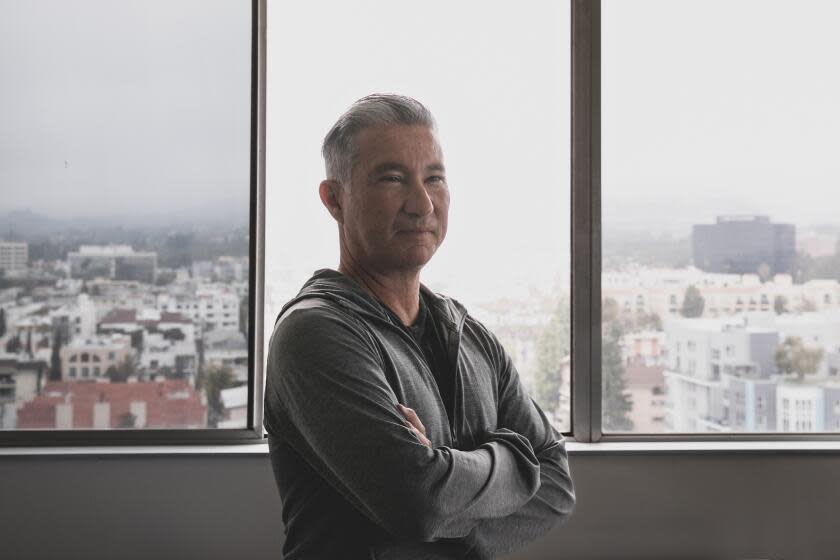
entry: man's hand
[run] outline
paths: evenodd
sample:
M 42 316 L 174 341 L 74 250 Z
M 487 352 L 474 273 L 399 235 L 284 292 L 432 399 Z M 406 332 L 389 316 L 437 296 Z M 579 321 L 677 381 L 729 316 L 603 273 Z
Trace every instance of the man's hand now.
M 413 430 L 422 443 L 432 449 L 431 441 L 425 436 L 426 432 L 425 428 L 414 410 L 398 403 L 397 408 L 405 418 L 407 426 Z

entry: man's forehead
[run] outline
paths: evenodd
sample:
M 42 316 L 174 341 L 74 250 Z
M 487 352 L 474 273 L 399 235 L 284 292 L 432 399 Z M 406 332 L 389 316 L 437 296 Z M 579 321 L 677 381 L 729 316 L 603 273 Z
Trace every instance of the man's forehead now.
M 356 139 L 356 155 L 365 158 L 370 164 L 378 166 L 389 161 L 399 163 L 400 156 L 420 156 L 429 157 L 439 160 L 437 163 L 442 166 L 443 153 L 436 132 L 429 127 L 420 125 L 386 125 L 367 128 L 359 132 Z

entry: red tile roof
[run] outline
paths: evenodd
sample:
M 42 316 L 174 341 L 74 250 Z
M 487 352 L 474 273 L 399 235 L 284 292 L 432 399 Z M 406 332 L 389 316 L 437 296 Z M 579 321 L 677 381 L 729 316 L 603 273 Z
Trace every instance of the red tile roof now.
M 40 394 L 18 411 L 18 429 L 56 429 L 56 405 L 65 402 L 73 404 L 73 429 L 93 429 L 93 406 L 98 402 L 110 402 L 110 428 L 118 428 L 121 416 L 130 412 L 130 403 L 134 401 L 146 402 L 146 419 L 145 428 L 183 428 L 206 427 L 207 406 L 201 402 L 201 395 L 192 388 L 186 380 L 166 380 L 150 382 L 125 383 L 67 382 L 55 382 L 47 383 Z
M 101 323 L 131 323 L 135 322 L 137 313 L 135 309 L 126 309 L 114 308 L 108 312 L 102 320 Z

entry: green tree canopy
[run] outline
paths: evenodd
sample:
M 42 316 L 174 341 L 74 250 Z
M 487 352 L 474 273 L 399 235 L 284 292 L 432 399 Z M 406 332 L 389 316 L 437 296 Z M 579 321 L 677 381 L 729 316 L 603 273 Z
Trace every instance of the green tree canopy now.
M 701 317 L 704 310 L 705 302 L 700 292 L 694 285 L 690 285 L 686 290 L 683 300 L 681 312 L 682 316 L 688 318 L 694 318 Z
M 824 353 L 823 348 L 811 348 L 804 346 L 801 338 L 788 336 L 777 349 L 775 353 L 775 359 L 778 370 L 783 373 L 789 375 L 795 373 L 800 381 L 804 378 L 804 375 L 816 373 L 818 369 Z
M 623 332 L 620 324 L 614 322 L 604 325 L 602 336 L 602 413 L 603 427 L 605 431 L 632 431 L 634 422 L 628 416 L 634 406 L 630 395 L 627 391 L 624 366 L 622 360 L 620 342 Z
M 129 376 L 133 375 L 136 369 L 131 354 L 129 354 L 116 366 L 111 366 L 106 370 L 105 374 L 111 382 L 116 383 L 126 382 Z
M 223 417 L 224 413 L 223 406 L 221 399 L 221 390 L 236 386 L 237 382 L 230 368 L 225 366 L 218 366 L 214 365 L 207 368 L 205 375 L 205 381 L 204 386 L 207 398 L 208 408 L 208 424 L 212 427 L 216 427 L 218 423 Z
M 564 298 L 558 302 L 550 320 L 541 333 L 537 342 L 537 363 L 534 379 L 535 400 L 542 409 L 553 415 L 559 408 L 560 392 L 562 385 L 562 360 L 569 354 L 570 338 L 569 300 Z
M 788 307 L 788 301 L 786 297 L 782 295 L 777 295 L 774 299 L 774 310 L 776 314 L 783 314 L 789 312 Z

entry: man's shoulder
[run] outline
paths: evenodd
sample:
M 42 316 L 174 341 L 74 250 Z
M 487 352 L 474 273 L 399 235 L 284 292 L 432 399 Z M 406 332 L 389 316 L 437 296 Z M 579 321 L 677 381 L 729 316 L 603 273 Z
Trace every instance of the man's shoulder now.
M 351 333 L 359 330 L 361 321 L 339 303 L 329 298 L 317 297 L 306 297 L 294 302 L 286 306 L 276 319 L 272 339 L 280 337 L 310 337 L 319 338 L 336 336 L 339 332 L 344 331 Z

